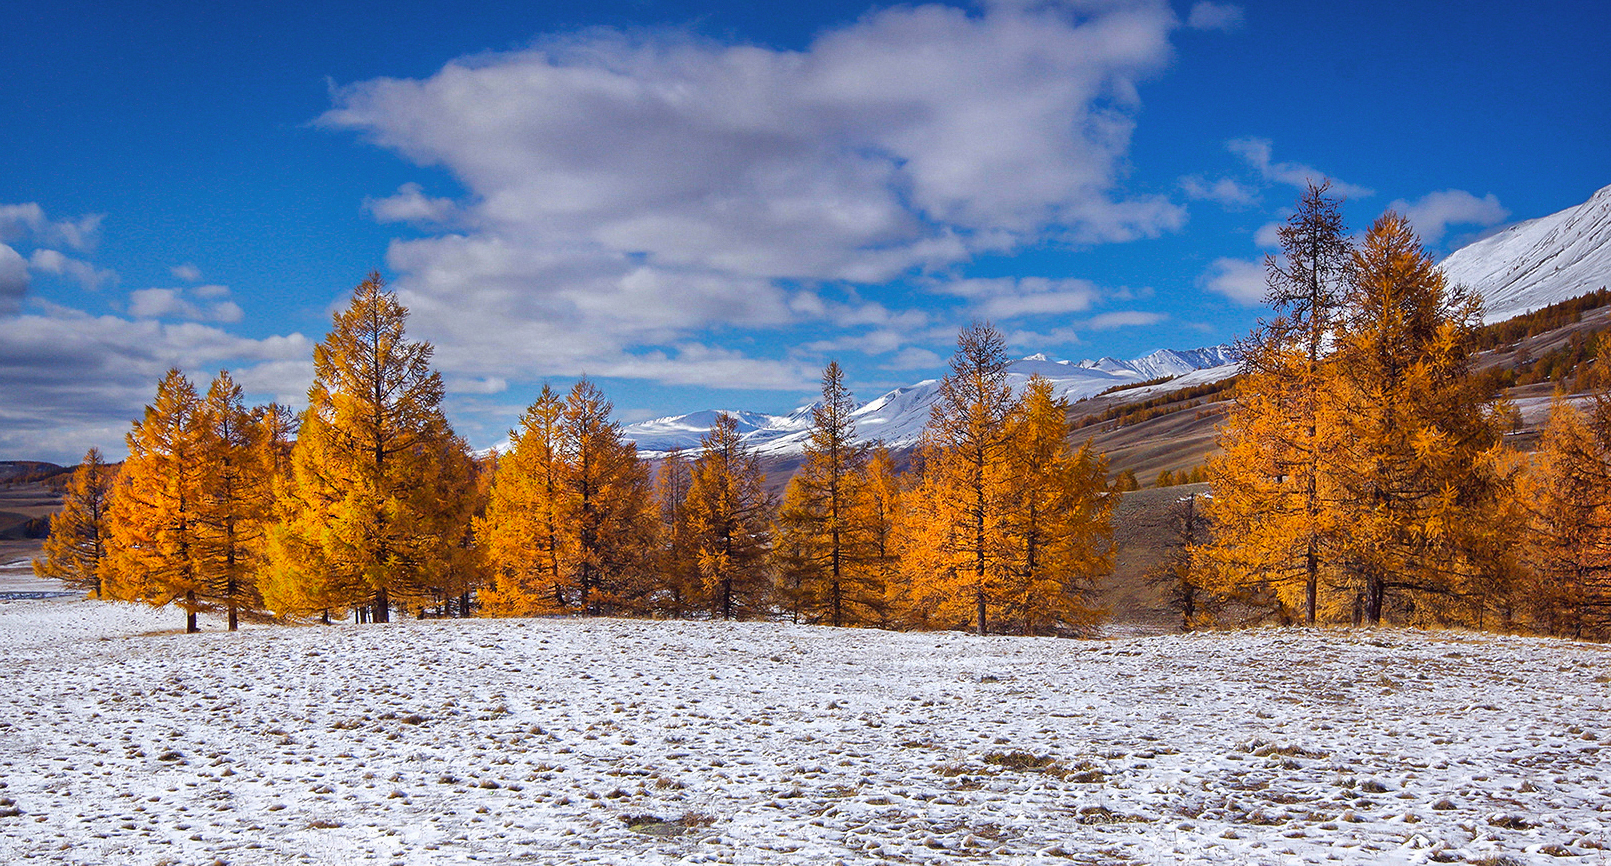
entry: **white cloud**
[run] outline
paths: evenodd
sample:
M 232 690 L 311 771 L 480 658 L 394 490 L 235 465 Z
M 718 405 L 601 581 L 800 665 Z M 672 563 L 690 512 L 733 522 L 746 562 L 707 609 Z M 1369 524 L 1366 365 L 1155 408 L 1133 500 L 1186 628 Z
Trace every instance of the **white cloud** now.
M 880 369 L 893 371 L 902 370 L 931 369 L 943 365 L 944 359 L 935 352 L 925 348 L 914 346 L 909 346 L 896 353 L 881 364 Z
M 1223 295 L 1240 304 L 1252 306 L 1262 303 L 1266 293 L 1265 272 L 1262 262 L 1225 258 L 1215 260 L 1209 269 L 1200 279 L 1200 284 L 1209 290 Z
M 1205 30 L 1234 31 L 1243 24 L 1243 9 L 1238 5 L 1216 3 L 1203 0 L 1192 6 L 1187 21 L 1187 26 L 1194 29 Z
M 1165 2 L 1134 0 L 1075 10 L 1061 3 L 992 3 L 978 13 L 941 5 L 892 7 L 822 35 L 803 52 L 719 44 L 678 32 L 590 31 L 545 39 L 529 50 L 455 61 L 425 80 L 378 79 L 340 88 L 322 124 L 355 131 L 419 164 L 446 167 L 466 192 L 458 202 L 429 197 L 413 183 L 367 205 L 380 221 L 451 222 L 455 233 L 393 242 L 387 258 L 421 335 L 437 343 L 442 368 L 457 376 L 629 375 L 669 382 L 696 375 L 685 370 L 716 332 L 858 319 L 875 329 L 909 312 L 910 300 L 875 284 L 945 271 L 984 253 L 1003 253 L 1038 244 L 1117 242 L 1176 230 L 1186 218 L 1184 209 L 1160 196 L 1126 196 L 1121 184 L 1137 107 L 1136 84 L 1167 64 L 1176 19 Z M 1003 317 L 1083 311 L 1092 297 L 1067 287 L 994 296 L 980 305 Z M 799 382 L 787 364 L 722 357 L 723 370 L 750 362 L 767 382 Z M 862 284 L 867 297 L 836 304 L 818 295 L 820 285 Z
M 256 340 L 239 337 L 209 325 L 97 316 L 39 301 L 43 313 L 13 317 L 0 322 L 0 392 L 8 396 L 0 405 L 0 453 L 23 458 L 74 460 L 93 444 L 115 456 L 121 452 L 123 435 L 153 395 L 157 379 L 171 366 L 181 367 L 202 387 L 216 370 L 227 367 L 252 395 L 266 395 L 295 405 L 303 401 L 312 376 L 311 341 L 299 334 Z
M 20 310 L 22 298 L 26 295 L 30 285 L 26 259 L 8 245 L 0 242 L 0 316 L 12 314 Z
M 1484 227 L 1496 225 L 1505 220 L 1510 214 L 1492 193 L 1480 198 L 1464 190 L 1449 189 L 1430 193 L 1413 202 L 1400 199 L 1393 202 L 1389 208 L 1403 214 L 1428 245 L 1436 245 L 1444 236 L 1451 225 L 1474 225 Z
M 87 251 L 95 246 L 99 238 L 99 229 L 104 215 L 94 214 L 66 220 L 50 220 L 37 202 L 13 205 L 0 205 L 0 243 L 27 240 L 39 245 L 64 246 L 80 251 Z
M 187 290 L 182 288 L 153 288 L 137 290 L 130 293 L 128 312 L 135 319 L 181 319 L 193 321 L 232 322 L 241 321 L 243 310 L 232 301 L 225 299 L 228 291 L 226 286 L 208 285 L 189 289 L 188 294 L 203 301 L 199 303 L 187 296 Z
M 937 286 L 937 291 L 970 299 L 975 315 L 984 319 L 1007 320 L 1028 316 L 1055 316 L 1084 311 L 1105 294 L 1092 282 L 1080 279 L 1054 279 L 1034 277 L 1018 278 L 997 278 L 961 280 Z
M 451 199 L 427 197 L 419 184 L 410 182 L 401 185 L 396 193 L 391 196 L 379 199 L 366 199 L 364 206 L 379 222 L 390 222 L 443 223 L 449 221 L 456 214 L 456 207 Z
M 1274 162 L 1273 157 L 1273 144 L 1269 139 L 1250 137 L 1230 140 L 1226 144 L 1226 148 L 1256 170 L 1266 181 L 1282 183 L 1302 189 L 1309 183 L 1319 183 L 1327 179 L 1331 180 L 1331 193 L 1349 198 L 1364 198 L 1374 195 L 1374 190 L 1341 181 L 1305 164 L 1292 162 Z
M 202 274 L 198 267 L 191 263 L 185 263 L 172 267 L 170 270 L 171 274 L 176 278 L 185 282 L 192 283 L 196 283 L 202 280 Z
M 54 249 L 36 249 L 29 258 L 29 264 L 32 269 L 72 279 L 85 289 L 91 291 L 97 291 L 104 286 L 118 282 L 115 272 L 95 267 L 91 263 L 67 256 Z
M 1084 322 L 1085 327 L 1094 330 L 1105 330 L 1123 327 L 1146 326 L 1156 324 L 1167 318 L 1164 314 L 1147 311 L 1115 311 L 1094 316 Z
M 1199 175 L 1192 175 L 1181 178 L 1180 187 L 1190 199 L 1214 201 L 1229 208 L 1240 208 L 1256 204 L 1259 198 L 1257 189 L 1230 178 L 1221 178 L 1211 182 Z
M 1264 249 L 1278 249 L 1280 244 L 1279 230 L 1286 224 L 1282 222 L 1271 222 L 1261 226 L 1254 234 L 1254 241 L 1257 246 Z
M 502 393 L 508 390 L 508 381 L 501 377 L 491 376 L 478 378 L 456 378 L 449 380 L 445 383 L 448 390 L 456 394 L 492 395 Z

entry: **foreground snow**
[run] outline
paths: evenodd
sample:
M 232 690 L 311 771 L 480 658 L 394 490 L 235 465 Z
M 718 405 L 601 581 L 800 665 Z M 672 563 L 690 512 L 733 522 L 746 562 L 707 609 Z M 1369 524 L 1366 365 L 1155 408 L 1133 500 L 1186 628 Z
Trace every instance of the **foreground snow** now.
M 1602 751 L 1610 692 L 1606 648 L 1565 642 L 1452 634 L 1275 631 L 1087 642 L 821 629 L 773 625 L 550 620 L 258 629 L 237 634 L 141 635 L 177 615 L 81 600 L 0 603 L 0 657 L 7 683 L 0 704 L 0 859 L 93 863 L 440 863 L 526 859 L 546 863 L 784 862 L 1411 863 L 1450 861 L 1606 862 L 1611 839 L 1611 754 Z

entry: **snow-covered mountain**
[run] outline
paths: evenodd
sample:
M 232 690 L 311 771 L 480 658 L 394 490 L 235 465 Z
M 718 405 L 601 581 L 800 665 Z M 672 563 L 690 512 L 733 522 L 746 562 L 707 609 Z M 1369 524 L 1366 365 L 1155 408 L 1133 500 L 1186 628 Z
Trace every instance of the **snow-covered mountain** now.
M 1058 395 L 1072 401 L 1098 394 L 1109 388 L 1169 376 L 1177 377 L 1167 382 L 1126 391 L 1126 396 L 1137 400 L 1153 393 L 1224 379 L 1237 371 L 1232 347 L 1222 345 L 1184 351 L 1160 350 L 1130 361 L 1107 358 L 1075 362 L 1051 359 L 1040 353 L 1013 362 L 1008 369 L 1008 380 L 1016 392 L 1022 389 L 1032 375 L 1039 374 L 1052 382 Z M 892 448 L 914 445 L 928 421 L 939 383 L 931 379 L 890 391 L 856 408 L 854 417 L 858 436 L 866 440 L 881 440 Z M 811 428 L 812 403 L 780 416 L 735 410 L 744 443 L 761 454 L 778 455 L 800 453 Z M 695 449 L 720 412 L 707 410 L 693 413 L 650 420 L 625 426 L 622 433 L 647 456 L 657 456 L 672 448 Z
M 1599 190 L 1587 202 L 1540 218 L 1522 222 L 1454 251 L 1440 265 L 1447 278 L 1482 293 L 1486 306 L 1485 321 L 1497 322 L 1611 285 L 1611 185 Z

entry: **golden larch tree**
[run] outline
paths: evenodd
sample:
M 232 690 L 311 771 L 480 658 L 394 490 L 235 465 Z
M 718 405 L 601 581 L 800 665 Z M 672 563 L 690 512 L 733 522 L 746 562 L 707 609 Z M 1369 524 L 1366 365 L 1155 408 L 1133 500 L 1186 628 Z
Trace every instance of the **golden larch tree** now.
M 177 601 L 186 613 L 186 632 L 196 632 L 204 584 L 197 570 L 197 512 L 201 481 L 201 463 L 198 444 L 200 398 L 192 384 L 178 369 L 171 369 L 158 384 L 155 399 L 127 437 L 129 455 L 123 465 L 108 514 L 109 531 L 106 558 L 103 563 L 103 592 L 113 598 L 144 601 L 158 607 Z
M 651 484 L 647 468 L 638 458 L 635 445 L 622 439 L 620 426 L 610 418 L 614 406 L 593 383 L 583 378 L 569 391 L 562 414 L 560 442 L 564 488 L 562 515 L 565 565 L 571 575 L 569 583 L 577 589 L 576 607 L 592 615 L 642 611 L 652 593 L 650 584 L 654 513 Z
M 422 606 L 435 600 L 440 575 L 452 569 L 459 559 L 468 511 L 463 502 L 475 492 L 442 464 L 450 450 L 464 451 L 441 411 L 443 388 L 440 376 L 431 369 L 432 346 L 406 339 L 407 310 L 374 273 L 356 288 L 347 307 L 334 315 L 333 328 L 314 351 L 315 376 L 292 456 L 293 478 L 282 499 L 281 522 L 269 547 L 275 558 L 271 585 L 265 587 L 265 600 L 279 612 L 304 612 L 350 608 L 377 622 L 388 621 L 393 607 Z
M 561 572 L 560 506 L 564 482 L 560 451 L 562 400 L 546 383 L 537 399 L 524 411 L 518 431 L 510 431 L 510 449 L 499 461 L 484 517 L 477 522 L 477 538 L 489 561 L 491 583 L 481 595 L 483 613 L 495 616 L 533 616 L 560 612 L 568 607 L 569 576 Z
M 881 623 L 885 618 L 883 575 L 878 556 L 878 527 L 869 519 L 875 516 L 860 504 L 865 495 L 867 447 L 856 439 L 853 415 L 855 405 L 838 362 L 829 362 L 822 375 L 822 399 L 812 408 L 812 425 L 804 449 L 804 461 L 789 482 L 779 520 L 779 548 L 792 556 L 788 576 L 797 609 L 806 620 L 836 626 Z
M 1525 490 L 1530 512 L 1529 557 L 1539 579 L 1532 594 L 1533 616 L 1548 633 L 1603 640 L 1611 637 L 1611 338 L 1601 338 L 1595 360 L 1584 377 L 1589 388 L 1586 411 L 1579 411 L 1558 392 Z
M 764 486 L 765 477 L 754 454 L 743 445 L 734 417 L 723 412 L 700 442 L 701 454 L 694 460 L 685 509 L 700 574 L 703 605 L 712 615 L 731 620 L 765 611 L 770 583 L 768 556 L 770 551 L 773 503 Z
M 886 628 L 894 625 L 902 596 L 896 536 L 900 503 L 902 479 L 889 448 L 879 441 L 869 451 L 861 471 L 862 479 L 858 486 L 859 496 L 851 503 L 868 534 L 867 566 L 875 582 L 883 591 L 879 625 Z
M 1014 544 L 1011 537 L 1013 474 L 1010 419 L 1015 403 L 1007 378 L 1008 361 L 1002 335 L 988 324 L 976 323 L 961 332 L 948 374 L 942 379 L 921 446 L 919 481 L 905 499 L 900 532 L 900 552 L 905 593 L 911 605 L 909 612 L 917 621 L 951 627 L 973 620 L 980 635 L 988 632 L 993 605 L 998 618 L 1014 587 Z
M 1478 378 L 1470 374 L 1472 332 L 1480 317 L 1480 300 L 1447 283 L 1403 216 L 1389 212 L 1375 222 L 1354 255 L 1354 274 L 1338 339 L 1338 498 L 1344 510 L 1335 521 L 1346 529 L 1336 558 L 1347 567 L 1360 621 L 1375 625 L 1390 615 L 1404 622 L 1482 624 L 1484 612 L 1498 599 L 1504 606 L 1515 574 L 1515 527 L 1506 493 L 1516 463 L 1503 448 L 1500 418 Z
M 657 613 L 680 616 L 690 613 L 698 604 L 701 583 L 696 542 L 688 518 L 687 499 L 692 480 L 691 461 L 680 448 L 672 448 L 661 457 L 656 479 L 655 496 L 659 507 L 660 521 L 657 552 L 659 583 L 652 608 Z
M 1003 623 L 1014 622 L 1025 634 L 1069 634 L 1087 632 L 1103 615 L 1090 600 L 1097 578 L 1111 570 L 1111 517 L 1117 497 L 1108 491 L 1106 460 L 1088 441 L 1077 450 L 1069 445 L 1068 402 L 1056 396 L 1051 381 L 1037 375 L 1029 379 L 1010 422 L 1010 461 L 1013 467 L 1007 521 L 1013 552 L 1014 582 L 1003 603 Z
M 39 578 L 59 580 L 68 587 L 87 592 L 96 599 L 103 596 L 101 569 L 107 547 L 109 501 L 118 470 L 106 464 L 99 449 L 91 447 L 72 475 L 64 492 L 62 510 L 50 517 L 49 533 L 43 544 L 42 557 L 34 560 L 31 567 Z
M 255 413 L 244 406 L 242 390 L 224 370 L 213 380 L 197 412 L 196 439 L 198 482 L 195 512 L 196 541 L 193 549 L 200 592 L 225 610 L 229 629 L 236 631 L 241 610 L 259 610 L 262 606 L 257 581 L 267 528 L 274 512 L 274 454 L 261 411 Z
M 1308 625 L 1317 622 L 1322 568 L 1331 557 L 1336 441 L 1332 352 L 1344 300 L 1354 272 L 1354 261 L 1338 199 L 1327 195 L 1330 183 L 1309 184 L 1287 224 L 1278 230 L 1282 256 L 1266 257 L 1267 302 L 1278 315 L 1272 322 L 1262 323 L 1238 347 L 1242 367 L 1228 418 L 1219 431 L 1223 454 L 1208 464 L 1214 494 L 1206 503 L 1209 515 L 1221 531 L 1221 543 L 1202 547 L 1202 559 L 1221 582 L 1216 591 L 1259 606 L 1273 606 L 1284 622 L 1297 610 Z

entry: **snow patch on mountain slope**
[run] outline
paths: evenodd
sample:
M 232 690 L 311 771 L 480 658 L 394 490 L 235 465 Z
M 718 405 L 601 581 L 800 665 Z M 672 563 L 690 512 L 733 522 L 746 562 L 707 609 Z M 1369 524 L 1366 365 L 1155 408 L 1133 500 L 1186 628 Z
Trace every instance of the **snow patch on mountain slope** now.
M 1485 322 L 1498 322 L 1611 285 L 1611 186 L 1606 186 L 1582 204 L 1539 218 L 1522 222 L 1459 249 L 1447 257 L 1440 265 L 1447 279 L 1481 293 L 1485 301 Z

